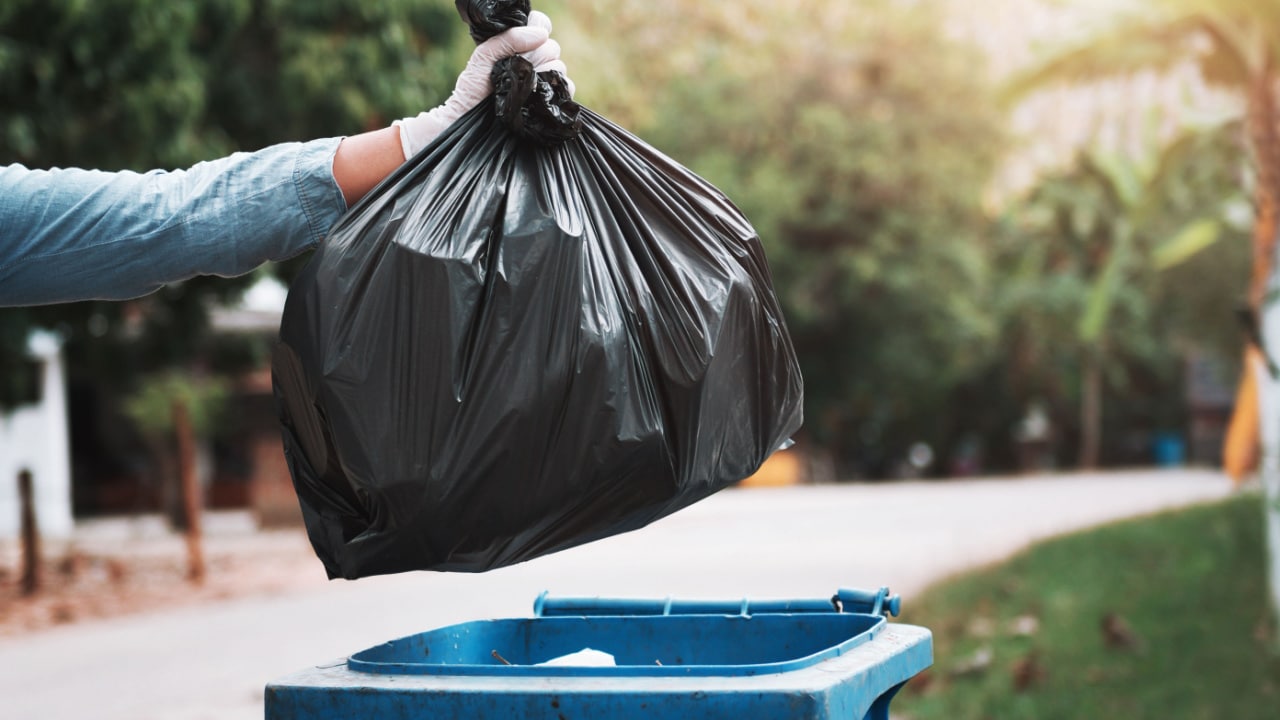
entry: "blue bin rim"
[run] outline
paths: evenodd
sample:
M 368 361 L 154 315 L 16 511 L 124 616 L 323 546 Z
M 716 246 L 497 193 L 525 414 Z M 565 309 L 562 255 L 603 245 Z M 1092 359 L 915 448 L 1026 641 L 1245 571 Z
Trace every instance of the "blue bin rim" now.
M 776 662 L 734 665 L 649 665 L 575 666 L 414 663 L 373 661 L 363 658 L 383 646 L 364 649 L 347 658 L 347 669 L 367 674 L 388 675 L 490 676 L 503 677 L 686 677 L 749 676 L 797 671 L 839 656 L 875 639 L 889 624 L 884 616 L 858 613 L 842 613 L 846 617 L 856 617 L 872 621 L 869 627 L 837 644 L 806 656 Z M 718 614 L 655 615 L 641 616 L 627 614 L 590 616 L 592 620 L 617 619 L 656 622 L 678 618 L 748 619 L 753 616 Z M 502 620 L 474 621 L 439 628 L 426 632 L 438 632 L 479 622 L 525 621 L 538 622 L 583 620 L 583 617 L 561 616 L 560 617 L 508 618 Z M 813 613 L 767 613 L 769 617 L 812 619 Z

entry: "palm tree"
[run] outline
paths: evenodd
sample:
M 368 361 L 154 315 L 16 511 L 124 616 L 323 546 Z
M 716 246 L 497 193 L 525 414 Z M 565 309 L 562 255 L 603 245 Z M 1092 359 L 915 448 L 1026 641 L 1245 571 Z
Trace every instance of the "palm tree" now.
M 1230 191 L 1218 198 L 1197 194 L 1197 205 L 1188 208 L 1186 168 L 1192 163 L 1204 163 L 1205 153 L 1232 125 L 1183 132 L 1174 142 L 1148 146 L 1131 153 L 1110 153 L 1097 148 L 1082 151 L 1070 167 L 1040 180 L 1014 211 L 1021 217 L 1018 250 L 1029 240 L 1026 258 L 1015 264 L 1015 273 L 1008 278 L 1019 317 L 1030 322 L 1044 347 L 1031 352 L 1035 355 L 1070 353 L 1080 366 L 1079 409 L 1079 467 L 1092 470 L 1099 462 L 1106 367 L 1134 351 L 1135 322 L 1150 325 L 1145 319 L 1154 309 L 1150 288 L 1156 274 L 1179 265 L 1224 234 L 1225 226 L 1215 218 L 1236 196 Z M 1042 250 L 1045 242 L 1055 247 L 1051 254 Z
M 1280 0 L 1147 0 L 1139 12 L 1121 18 L 1107 31 L 1049 58 L 1010 85 L 1013 98 L 1053 84 L 1081 84 L 1147 72 L 1167 72 L 1191 62 L 1206 84 L 1233 94 L 1242 100 L 1244 140 L 1254 170 L 1253 197 L 1255 214 L 1252 238 L 1253 261 L 1247 296 L 1255 317 L 1262 317 L 1266 308 L 1280 221 L 1280 111 L 1277 107 L 1277 83 L 1280 79 Z M 1271 559 L 1271 589 L 1274 608 L 1280 609 L 1280 491 L 1280 473 L 1270 468 L 1276 463 L 1263 463 L 1263 479 L 1267 494 L 1268 537 L 1272 538 Z M 1264 450 L 1269 456 L 1280 450 L 1280 437 L 1263 437 Z M 1266 337 L 1263 346 L 1280 347 L 1280 337 Z M 1245 372 L 1259 373 L 1263 370 L 1246 359 Z M 1261 399 L 1280 396 L 1263 388 Z M 1263 406 L 1262 413 L 1278 413 L 1280 409 Z
M 1270 275 L 1280 216 L 1280 110 L 1277 106 L 1277 83 L 1280 77 L 1280 0 L 1148 0 L 1142 13 L 1123 17 L 1109 30 L 1076 47 L 1060 52 L 1015 79 L 1007 89 L 1012 97 L 1019 97 L 1054 84 L 1080 84 L 1154 71 L 1171 71 L 1189 62 L 1194 63 L 1202 79 L 1211 86 L 1235 94 L 1243 100 L 1245 139 L 1257 177 L 1253 188 L 1256 216 L 1253 236 L 1254 262 L 1248 294 L 1254 309 L 1260 311 Z

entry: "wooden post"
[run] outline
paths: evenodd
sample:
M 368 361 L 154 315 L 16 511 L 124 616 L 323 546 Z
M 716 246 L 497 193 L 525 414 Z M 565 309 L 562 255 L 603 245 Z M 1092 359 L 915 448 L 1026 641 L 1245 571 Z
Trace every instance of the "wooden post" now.
M 1079 453 L 1079 470 L 1093 470 L 1099 467 L 1103 413 L 1102 408 L 1103 364 L 1097 348 L 1087 350 L 1088 355 L 1085 361 L 1081 402 L 1081 443 Z
M 201 518 L 201 494 L 197 475 L 195 441 L 194 434 L 186 405 L 180 400 L 175 400 L 173 407 L 174 424 L 177 437 L 182 498 L 185 518 L 185 531 L 188 553 L 188 580 L 199 585 L 204 581 L 206 571 L 202 543 Z
M 24 596 L 34 595 L 39 589 L 41 577 L 41 558 L 39 536 L 35 507 L 33 479 L 30 471 L 22 470 L 18 476 L 18 484 L 20 499 L 21 519 L 22 558 L 21 591 Z

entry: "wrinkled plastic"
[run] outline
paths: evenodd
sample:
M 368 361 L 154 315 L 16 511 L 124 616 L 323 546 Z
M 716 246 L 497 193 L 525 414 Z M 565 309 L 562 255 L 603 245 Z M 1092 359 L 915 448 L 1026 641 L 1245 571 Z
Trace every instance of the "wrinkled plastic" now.
M 529 0 L 455 0 L 455 7 L 464 22 L 468 24 L 471 37 L 478 44 L 508 29 L 527 25 L 531 7 Z
M 581 106 L 572 100 L 568 85 L 563 75 L 556 71 L 536 73 L 533 65 L 526 59 L 517 56 L 497 62 L 492 73 L 494 112 L 508 131 L 521 137 L 543 145 L 552 145 L 576 138 L 581 131 Z
M 580 106 L 573 101 L 564 76 L 558 72 L 536 73 L 533 65 L 523 57 L 515 56 L 497 61 L 491 73 L 495 112 L 509 132 L 544 145 L 550 145 L 573 139 L 581 132 Z M 531 9 L 529 0 L 455 0 L 455 6 L 460 16 L 469 26 L 472 37 L 478 44 L 510 28 L 526 25 Z
M 717 189 L 590 110 L 576 106 L 578 136 L 547 147 L 510 130 L 490 97 L 362 200 L 337 224 L 290 290 L 274 362 L 274 379 L 286 453 L 311 542 L 331 577 L 352 578 L 411 570 L 485 571 L 644 526 L 748 476 L 801 425 L 802 381 L 757 234 L 742 215 Z

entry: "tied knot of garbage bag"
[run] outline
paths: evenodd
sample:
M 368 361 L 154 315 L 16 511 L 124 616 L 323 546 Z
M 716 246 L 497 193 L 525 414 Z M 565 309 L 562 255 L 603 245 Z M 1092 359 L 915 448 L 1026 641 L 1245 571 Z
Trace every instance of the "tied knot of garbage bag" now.
M 505 127 L 512 133 L 545 145 L 554 145 L 576 138 L 582 130 L 581 107 L 573 101 L 565 78 L 559 71 L 537 73 L 531 63 L 523 57 L 515 56 L 499 62 L 494 67 L 491 78 L 494 89 L 495 112 Z
M 529 0 L 455 0 L 455 7 L 462 18 L 469 26 L 471 36 L 476 43 L 480 43 L 509 29 L 527 25 L 531 6 Z
M 581 107 L 573 101 L 566 78 L 559 72 L 537 72 L 532 63 L 521 57 L 515 56 L 496 63 L 491 73 L 496 115 L 511 133 L 544 145 L 555 145 L 577 137 L 581 131 Z M 469 24 L 471 36 L 478 44 L 509 29 L 527 25 L 531 8 L 529 0 L 456 0 L 455 6 L 461 17 Z

